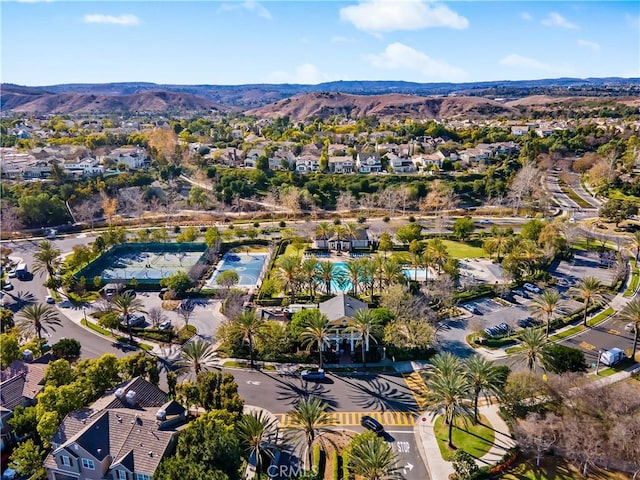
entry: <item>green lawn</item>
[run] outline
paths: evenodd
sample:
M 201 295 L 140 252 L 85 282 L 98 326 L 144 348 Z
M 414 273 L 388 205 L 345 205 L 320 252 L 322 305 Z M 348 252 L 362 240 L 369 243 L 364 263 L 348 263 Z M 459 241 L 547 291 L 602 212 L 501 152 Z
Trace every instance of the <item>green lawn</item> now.
M 631 279 L 628 286 L 623 295 L 625 297 L 632 297 L 638 287 L 638 283 L 640 282 L 640 271 L 635 261 L 635 259 L 631 259 L 631 263 L 632 269 Z
M 290 243 L 286 248 L 284 254 L 282 255 L 295 255 L 302 256 L 306 248 L 308 248 L 312 245 L 310 243 L 306 243 L 302 244 L 302 248 L 300 250 L 296 249 L 294 244 Z
M 605 319 L 614 313 L 614 309 L 612 307 L 608 307 L 607 309 L 601 312 L 592 318 L 587 320 L 587 325 L 589 326 L 593 326 L 597 324 Z
M 488 254 L 481 248 L 481 242 L 476 242 L 466 243 L 450 240 L 443 240 L 443 242 L 447 248 L 449 254 L 454 258 L 488 258 Z
M 452 438 L 454 446 L 458 449 L 462 449 L 473 456 L 479 458 L 483 456 L 489 451 L 495 440 L 495 435 L 486 417 L 480 416 L 480 422 L 476 426 L 469 420 L 465 423 L 464 419 L 459 419 L 454 426 Z M 448 426 L 444 423 L 442 415 L 436 419 L 434 426 L 434 431 L 442 457 L 447 461 L 451 460 L 456 451 L 455 449 L 450 449 L 448 445 Z
M 590 209 L 595 207 L 590 203 L 588 202 L 580 196 L 569 186 L 560 182 L 559 181 L 559 185 L 564 194 L 566 195 L 573 201 L 581 208 L 586 208 Z

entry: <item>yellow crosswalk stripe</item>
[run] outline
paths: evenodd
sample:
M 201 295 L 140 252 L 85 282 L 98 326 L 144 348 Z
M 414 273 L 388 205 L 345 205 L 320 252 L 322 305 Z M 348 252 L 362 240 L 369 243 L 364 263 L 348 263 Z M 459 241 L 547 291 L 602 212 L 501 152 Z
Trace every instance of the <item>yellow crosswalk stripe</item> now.
M 620 335 L 620 331 L 613 329 L 609 329 L 608 332 L 610 334 L 616 335 Z
M 367 415 L 377 420 L 385 426 L 413 426 L 415 423 L 415 414 L 408 412 L 330 412 L 327 417 L 327 425 L 332 426 L 359 426 L 362 416 Z M 275 416 L 279 422 L 281 427 L 290 427 L 295 423 L 289 414 L 276 414 Z
M 580 344 L 581 347 L 588 350 L 594 350 L 595 348 L 595 346 L 591 344 L 584 341 L 583 340 Z
M 418 405 L 420 409 L 424 409 L 426 407 L 427 403 L 426 399 L 427 389 L 426 385 L 421 375 L 417 372 L 413 372 L 409 374 L 403 374 L 406 383 Z

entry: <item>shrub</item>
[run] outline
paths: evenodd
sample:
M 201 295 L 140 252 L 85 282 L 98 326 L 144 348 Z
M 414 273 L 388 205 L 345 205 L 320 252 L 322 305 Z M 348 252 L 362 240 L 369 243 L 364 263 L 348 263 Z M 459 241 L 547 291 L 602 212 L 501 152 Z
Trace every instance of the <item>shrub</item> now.
M 349 480 L 350 478 L 349 465 L 349 457 L 350 453 L 348 448 L 344 448 L 342 452 L 342 479 L 345 480 Z
M 339 480 L 339 459 L 337 450 L 334 449 L 331 453 L 332 471 L 332 479 L 335 480 Z
M 415 223 L 416 221 L 416 220 L 415 216 L 411 215 L 413 216 L 409 216 L 408 221 L 411 223 Z
M 383 218 L 383 222 L 388 223 L 390 222 L 390 217 L 388 216 L 384 216 Z
M 314 445 L 313 450 L 313 469 L 314 471 L 319 473 L 320 471 L 321 455 L 321 447 L 319 443 L 318 443 Z
M 55 343 L 52 347 L 52 351 L 54 355 L 58 358 L 62 358 L 68 360 L 76 359 L 80 356 L 81 346 L 80 342 L 75 339 L 69 338 L 64 338 Z
M 285 221 L 281 221 L 280 220 L 279 225 L 281 228 L 285 228 L 286 227 L 286 223 Z

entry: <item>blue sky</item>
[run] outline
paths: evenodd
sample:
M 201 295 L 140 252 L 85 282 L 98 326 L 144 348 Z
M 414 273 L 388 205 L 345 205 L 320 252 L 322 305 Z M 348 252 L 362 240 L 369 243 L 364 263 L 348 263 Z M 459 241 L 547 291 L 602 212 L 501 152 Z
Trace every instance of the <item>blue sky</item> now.
M 640 2 L 586 1 L 473 1 L 447 2 L 412 0 L 322 1 L 129 1 L 1 1 L 1 82 L 35 85 L 142 81 L 179 84 L 316 83 L 338 80 L 399 80 L 421 82 L 453 82 L 532 79 L 566 77 L 640 77 Z

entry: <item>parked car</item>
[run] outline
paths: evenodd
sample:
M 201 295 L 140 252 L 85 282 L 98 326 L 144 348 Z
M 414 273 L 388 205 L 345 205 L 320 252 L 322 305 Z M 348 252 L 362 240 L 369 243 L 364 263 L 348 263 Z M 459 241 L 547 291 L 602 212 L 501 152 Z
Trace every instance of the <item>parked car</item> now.
M 167 320 L 159 324 L 158 329 L 159 327 L 159 330 L 170 330 L 172 325 L 171 320 Z
M 2 480 L 13 480 L 17 478 L 18 478 L 18 472 L 15 470 L 11 468 L 6 468 L 2 474 Z
M 125 321 L 124 315 L 120 315 L 119 320 L 123 323 L 127 324 L 132 327 L 138 326 L 144 323 L 146 320 L 145 316 L 139 313 L 130 313 Z
M 164 296 L 166 292 L 168 292 L 169 289 L 167 288 L 162 288 L 159 293 L 159 298 L 163 300 L 164 300 Z
M 4 284 L 4 287 L 3 287 L 5 291 L 10 291 L 14 289 L 13 285 L 10 281 L 6 280 Z
M 14 267 L 8 271 L 8 277 L 11 278 L 15 278 L 17 275 L 17 269 Z
M 635 330 L 635 323 L 633 322 L 629 322 L 631 323 L 626 324 L 624 328 L 627 331 L 634 332 Z
M 47 295 L 45 299 L 46 303 L 49 304 L 55 304 L 55 300 L 51 295 Z
M 382 424 L 375 419 L 368 415 L 364 415 L 361 419 L 361 426 L 378 434 L 383 432 L 384 428 Z
M 530 292 L 538 294 L 542 292 L 542 290 L 538 287 L 530 283 L 525 283 L 523 286 L 524 289 Z
M 306 369 L 301 372 L 301 378 L 306 381 L 309 380 L 321 380 L 325 379 L 325 373 L 323 369 Z
M 466 305 L 467 310 L 471 312 L 472 314 L 477 315 L 482 315 L 482 313 L 481 311 L 477 306 L 473 305 L 468 305 L 467 307 Z

